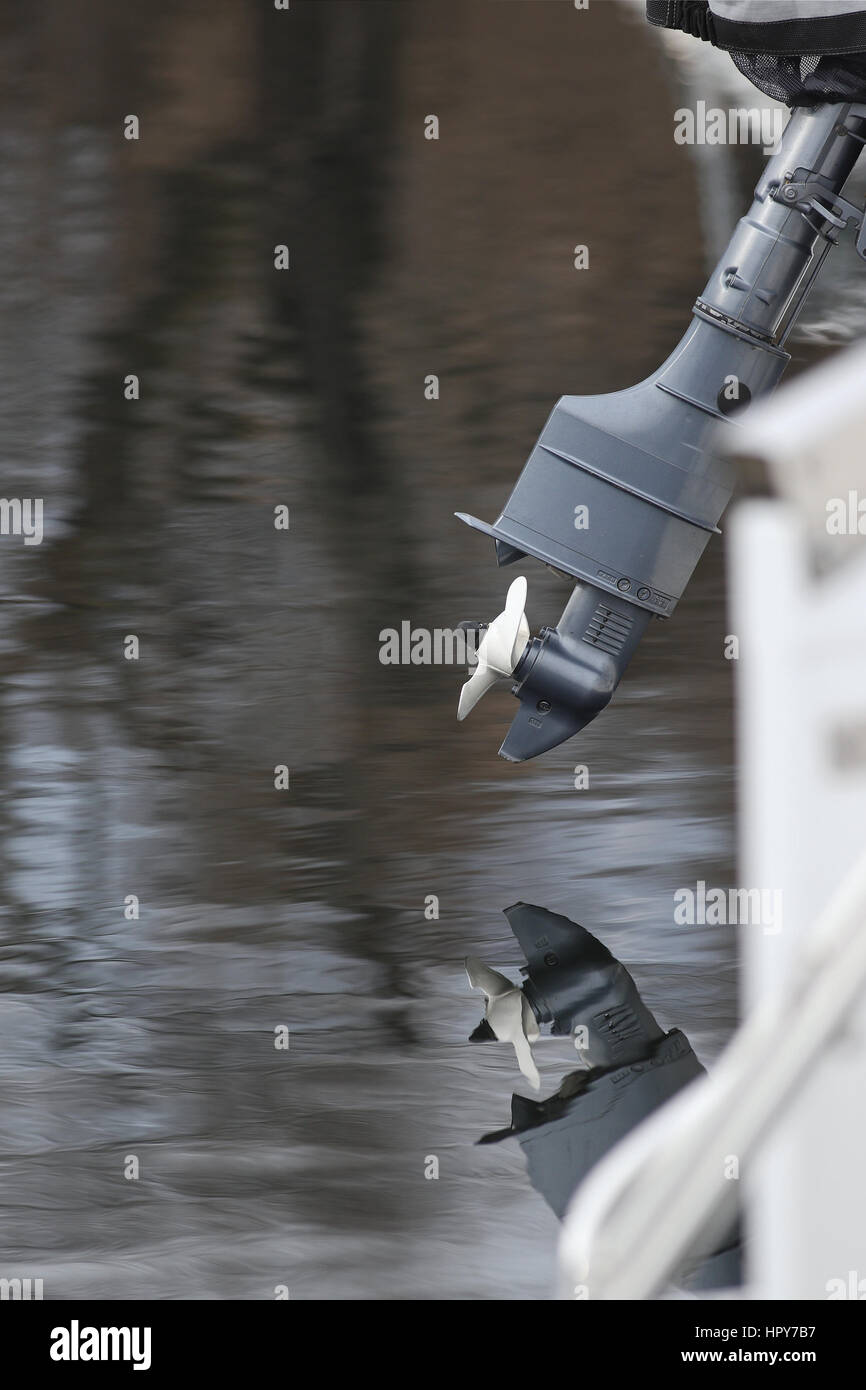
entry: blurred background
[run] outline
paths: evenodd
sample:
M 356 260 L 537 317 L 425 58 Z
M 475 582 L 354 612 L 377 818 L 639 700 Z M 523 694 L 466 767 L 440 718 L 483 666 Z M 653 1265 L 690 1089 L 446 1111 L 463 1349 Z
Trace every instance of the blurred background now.
M 623 959 L 662 1025 L 682 1027 L 705 1064 L 717 1055 L 737 1020 L 733 929 L 674 925 L 673 894 L 681 885 L 733 883 L 733 758 L 723 542 L 713 542 L 672 622 L 652 624 L 610 709 L 578 739 L 523 767 L 495 756 L 516 705 L 505 689 L 458 727 L 459 668 L 381 665 L 379 633 L 404 621 L 429 629 L 498 613 L 506 585 L 489 543 L 453 520 L 456 508 L 494 519 L 558 395 L 618 390 L 649 374 L 671 350 L 764 162 L 760 146 L 692 148 L 674 143 L 674 111 L 687 104 L 766 105 L 718 51 L 648 28 L 639 0 L 409 0 L 293 0 L 287 12 L 263 0 L 155 0 L 145 8 L 95 0 L 24 7 L 2 0 L 0 103 L 0 399 L 6 496 L 45 498 L 45 542 L 0 545 L 0 739 L 4 902 L 0 922 L 0 1273 L 43 1277 L 46 1298 L 272 1298 L 278 1284 L 300 1299 L 533 1299 L 551 1296 L 557 1221 L 528 1183 L 519 1146 L 473 1147 L 481 1133 L 507 1124 L 511 1089 L 523 1089 L 510 1049 L 467 1044 L 482 1011 L 461 966 L 467 952 L 505 969 L 521 961 L 501 910 L 519 898 L 572 915 Z M 863 313 L 862 273 L 849 247 L 836 252 L 792 345 L 794 371 L 821 357 Z M 530 624 L 556 621 L 568 591 L 538 565 L 530 571 Z M 567 1040 L 537 1049 L 546 1094 L 576 1062 Z M 273 529 L 276 505 L 291 507 L 290 533 Z M 274 765 L 290 766 L 290 791 L 274 790 Z M 123 660 L 123 638 L 139 635 L 140 660 Z M 290 270 L 274 270 L 274 245 L 290 247 Z M 140 376 L 141 400 L 123 399 L 127 374 Z M 123 139 L 125 115 L 139 116 L 140 140 Z M 590 269 L 573 268 L 577 242 L 590 247 Z M 124 918 L 127 895 L 140 897 L 140 920 Z M 277 1026 L 290 1028 L 290 1050 L 274 1050 Z M 589 789 L 574 789 L 575 764 L 589 768 Z M 427 115 L 439 116 L 439 140 L 423 138 Z M 439 400 L 424 399 L 427 375 L 439 376 Z M 140 1179 L 124 1178 L 127 1155 L 139 1157 Z

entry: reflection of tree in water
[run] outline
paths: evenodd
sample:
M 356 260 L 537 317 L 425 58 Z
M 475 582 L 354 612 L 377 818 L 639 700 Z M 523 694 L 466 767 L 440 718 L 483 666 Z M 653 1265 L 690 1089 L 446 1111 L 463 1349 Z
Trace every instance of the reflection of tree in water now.
M 300 8 L 290 27 L 263 21 L 247 79 L 256 125 L 245 142 L 226 132 L 188 167 L 160 169 L 149 175 L 158 224 L 151 217 L 150 292 L 128 295 L 125 313 L 103 340 L 103 367 L 87 382 L 81 409 L 88 428 L 81 452 L 81 502 L 71 535 L 52 550 L 53 592 L 75 606 L 76 648 L 88 651 L 120 695 L 114 711 L 135 746 L 157 746 L 170 764 L 188 771 L 226 757 L 212 708 L 199 699 L 204 671 L 219 672 L 229 701 L 240 693 L 226 652 L 238 647 L 249 612 L 235 601 L 236 572 L 217 555 L 205 570 L 187 561 L 196 538 L 183 535 L 185 513 L 208 508 L 215 542 L 232 523 L 219 513 L 219 501 L 242 506 L 258 494 L 258 527 L 271 527 L 269 499 L 293 498 L 299 469 L 321 474 L 315 491 L 323 587 L 344 592 L 342 603 L 323 611 L 360 691 L 374 690 L 380 668 L 367 614 L 385 612 L 394 591 L 412 599 L 411 549 L 400 541 L 408 510 L 401 504 L 402 474 L 376 447 L 354 309 L 374 270 L 382 160 L 387 150 L 389 72 L 397 26 L 387 6 L 337 6 Z M 385 874 L 384 850 L 376 847 L 376 734 L 359 699 L 343 720 L 355 732 L 319 728 L 318 743 L 327 760 L 329 740 L 347 745 L 325 784 L 357 813 L 322 827 L 303 855 L 332 860 L 336 836 L 342 867 L 334 889 L 355 910 L 379 902 Z M 260 723 L 255 672 L 276 656 L 286 688 L 305 694 L 290 741 L 300 749 L 309 747 L 306 724 L 318 699 L 316 632 L 290 633 L 278 653 L 259 649 L 243 698 Z M 262 758 L 233 767 L 247 798 L 261 802 L 267 829 L 291 860 L 292 850 L 262 794 Z M 258 618 L 263 633 L 284 629 L 281 593 L 254 552 L 235 556 L 270 592 Z M 261 428 L 261 417 L 274 412 L 269 396 L 301 396 L 291 462 L 282 447 L 287 430 Z M 375 920 L 368 931 L 353 930 L 352 943 L 388 968 L 386 989 L 403 992 L 388 956 L 389 933 Z M 157 658 L 133 666 L 116 661 L 118 622 L 139 634 Z M 258 741 L 267 767 L 280 759 L 286 740 L 283 710 L 276 708 Z M 321 800 L 316 768 L 295 770 L 294 795 Z M 133 365 L 143 384 L 140 405 L 124 400 L 118 380 Z M 272 246 L 290 240 L 294 273 L 280 276 L 272 268 Z M 253 546 L 274 560 L 269 536 L 252 534 Z M 235 307 L 222 325 L 213 308 L 228 297 Z M 243 852 L 234 823 L 221 839 L 233 839 L 235 860 Z M 294 573 L 292 593 L 305 593 L 304 573 Z M 391 545 L 378 545 L 385 513 Z M 256 457 L 267 456 L 267 474 L 257 478 Z M 254 854 L 261 827 L 255 826 L 249 847 Z M 353 582 L 360 565 L 365 584 Z

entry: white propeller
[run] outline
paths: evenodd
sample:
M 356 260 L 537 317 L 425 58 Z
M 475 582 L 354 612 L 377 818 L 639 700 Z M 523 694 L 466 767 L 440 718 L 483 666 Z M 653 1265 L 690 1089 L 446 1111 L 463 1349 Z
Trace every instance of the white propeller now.
M 458 720 L 463 720 L 488 689 L 500 679 L 509 677 L 517 665 L 529 638 L 529 626 L 524 612 L 527 593 L 527 579 L 520 575 L 510 585 L 506 598 L 505 609 L 489 625 L 479 645 L 477 666 L 469 680 L 462 687 L 458 708 Z
M 470 986 L 483 990 L 486 997 L 485 1019 L 499 1041 L 513 1043 L 520 1071 L 527 1078 L 534 1089 L 540 1089 L 540 1077 L 533 1058 L 530 1043 L 536 1041 L 540 1035 L 538 1024 L 532 1009 L 523 992 L 501 973 L 485 965 L 478 958 L 466 958 L 465 965 Z

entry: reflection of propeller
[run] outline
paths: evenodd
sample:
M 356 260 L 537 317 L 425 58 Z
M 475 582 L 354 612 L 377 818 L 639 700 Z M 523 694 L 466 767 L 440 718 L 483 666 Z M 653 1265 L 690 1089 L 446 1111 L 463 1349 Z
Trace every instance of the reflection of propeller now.
M 497 680 L 509 677 L 517 665 L 529 639 L 529 627 L 524 611 L 527 592 L 527 580 L 521 576 L 513 581 L 508 590 L 504 611 L 489 624 L 479 646 L 476 670 L 462 688 L 458 708 L 458 720 L 464 719 L 481 697 Z
M 470 957 L 464 962 L 471 987 L 483 990 L 486 997 L 485 1021 L 499 1041 L 513 1043 L 520 1071 L 537 1091 L 540 1087 L 540 1078 L 532 1056 L 530 1043 L 539 1039 L 539 1029 L 533 1010 L 521 989 L 499 972 L 486 966 L 478 959 Z

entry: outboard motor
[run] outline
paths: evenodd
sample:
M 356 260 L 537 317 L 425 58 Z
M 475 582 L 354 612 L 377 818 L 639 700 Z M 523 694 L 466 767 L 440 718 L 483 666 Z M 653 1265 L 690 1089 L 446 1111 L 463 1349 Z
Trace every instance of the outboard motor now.
M 857 225 L 856 252 L 866 260 L 866 229 L 862 212 L 840 195 L 866 139 L 866 106 L 849 102 L 796 108 L 755 190 L 755 197 L 693 309 L 693 323 L 669 358 L 649 379 L 632 388 L 603 396 L 564 396 L 554 408 L 500 516 L 491 524 L 459 512 L 460 520 L 493 539 L 500 567 L 531 556 L 577 582 L 558 623 L 531 637 L 523 611 L 527 582 L 522 578 L 511 586 L 505 612 L 483 632 L 477 669 L 463 690 L 457 717 L 463 719 L 487 687 L 502 678 L 509 678 L 520 706 L 499 752 L 517 763 L 554 748 L 584 728 L 607 705 L 652 616 L 669 619 L 730 498 L 734 473 L 711 449 L 712 433 L 746 403 L 773 390 L 790 358 L 783 346 L 828 251 L 846 224 Z
M 466 961 L 470 983 L 487 994 L 485 1018 L 471 1036 L 472 1041 L 507 1041 L 514 1045 L 520 1069 L 536 1090 L 541 1085 L 530 1049 L 545 1024 L 555 1036 L 572 1036 L 583 1067 L 566 1075 L 556 1093 L 542 1101 L 514 1094 L 510 1126 L 482 1137 L 482 1145 L 517 1137 L 526 1156 L 530 1180 L 560 1219 L 579 1183 L 609 1149 L 652 1112 L 705 1071 L 679 1028 L 665 1033 L 642 1000 L 630 973 L 595 936 L 569 918 L 530 904 L 518 903 L 504 912 L 526 958 L 523 988 L 473 958 Z M 677 1282 L 688 1288 L 730 1287 L 739 1281 L 739 1237 L 736 1227 L 728 1231 L 718 1247 L 681 1274 Z

